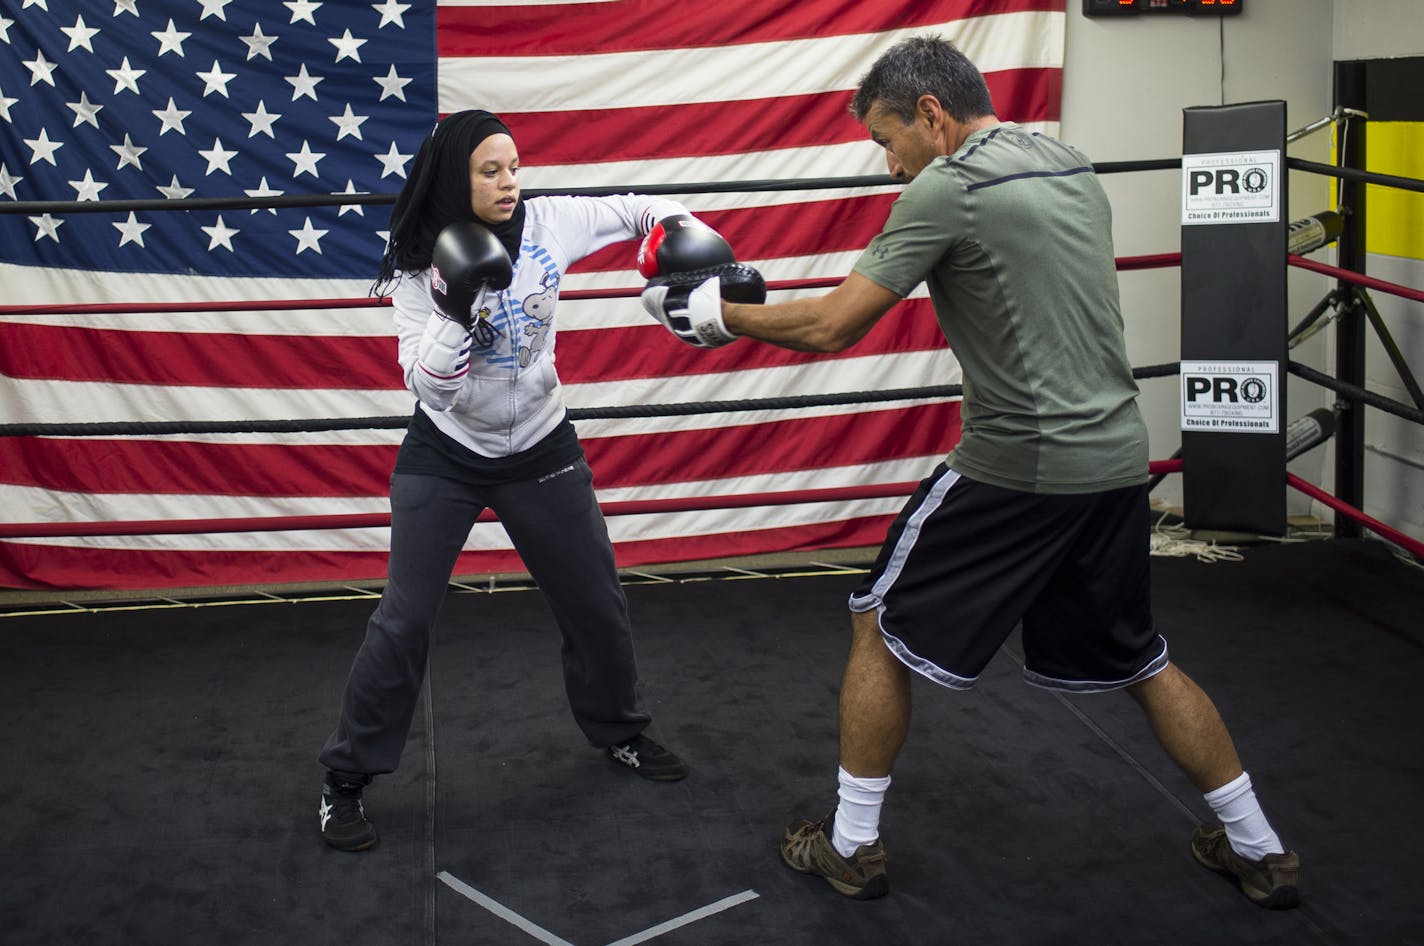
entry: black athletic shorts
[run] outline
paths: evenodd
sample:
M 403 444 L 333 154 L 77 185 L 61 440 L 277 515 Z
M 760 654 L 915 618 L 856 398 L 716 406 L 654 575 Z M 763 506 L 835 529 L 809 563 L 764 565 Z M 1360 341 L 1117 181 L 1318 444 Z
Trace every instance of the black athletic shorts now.
M 1026 681 L 1050 689 L 1084 692 L 1117 689 L 1152 676 L 1168 664 L 1166 641 L 1156 633 L 1150 606 L 1149 513 L 1146 485 L 1087 494 L 1033 494 L 972 481 L 941 464 L 917 489 L 891 527 L 870 576 L 849 600 L 853 612 L 878 611 L 879 627 L 888 646 L 905 665 L 940 684 L 962 690 L 972 687 L 988 662 L 1021 621 Z

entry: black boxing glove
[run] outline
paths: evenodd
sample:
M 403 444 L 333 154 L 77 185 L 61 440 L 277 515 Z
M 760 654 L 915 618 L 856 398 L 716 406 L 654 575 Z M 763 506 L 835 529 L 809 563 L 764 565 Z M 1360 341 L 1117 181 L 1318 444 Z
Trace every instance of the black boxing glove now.
M 707 224 L 688 214 L 680 214 L 664 218 L 656 223 L 640 244 L 637 262 L 638 271 L 646 279 L 735 262 L 735 256 L 729 243 Z
M 497 237 L 486 227 L 474 221 L 457 221 L 443 228 L 435 241 L 430 272 L 431 296 L 439 314 L 469 330 L 474 326 L 489 290 L 501 290 L 508 287 L 512 278 L 512 263 L 507 251 Z
M 681 214 L 664 218 L 651 229 L 640 245 L 638 256 L 638 271 L 649 281 L 648 286 L 697 286 L 711 278 L 718 277 L 721 297 L 729 301 L 761 304 L 765 299 L 765 281 L 755 268 L 736 262 L 731 245 L 711 227 L 691 215 Z
M 696 286 L 714 277 L 718 278 L 721 296 L 729 301 L 759 304 L 765 301 L 765 283 L 759 272 L 752 267 L 737 263 L 731 246 L 723 237 L 705 223 L 690 215 L 681 214 L 664 218 L 654 225 L 642 242 L 638 254 L 638 270 L 650 285 Z

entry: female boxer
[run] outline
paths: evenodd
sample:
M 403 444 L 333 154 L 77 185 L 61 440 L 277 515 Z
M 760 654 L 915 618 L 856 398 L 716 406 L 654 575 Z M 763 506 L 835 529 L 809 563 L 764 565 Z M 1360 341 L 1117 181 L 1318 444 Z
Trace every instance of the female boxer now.
M 644 734 L 651 717 L 640 698 L 631 630 L 606 525 L 596 502 L 591 472 L 567 413 L 554 360 L 560 282 L 571 264 L 611 243 L 643 237 L 666 260 L 691 245 L 690 269 L 704 262 L 696 253 L 725 243 L 673 200 L 638 196 L 520 198 L 518 150 L 507 126 L 487 111 L 463 111 L 444 118 L 422 145 L 392 211 L 390 239 L 373 292 L 391 292 L 404 382 L 418 400 L 390 480 L 392 519 L 388 582 L 351 667 L 336 725 L 318 756 L 326 772 L 319 813 L 321 834 L 329 845 L 348 852 L 371 848 L 378 836 L 361 803 L 365 785 L 398 766 L 422 685 L 433 626 L 463 544 L 481 511 L 494 509 L 526 567 L 551 604 L 562 638 L 565 688 L 574 719 L 588 740 L 619 767 L 660 782 L 684 778 L 684 762 Z

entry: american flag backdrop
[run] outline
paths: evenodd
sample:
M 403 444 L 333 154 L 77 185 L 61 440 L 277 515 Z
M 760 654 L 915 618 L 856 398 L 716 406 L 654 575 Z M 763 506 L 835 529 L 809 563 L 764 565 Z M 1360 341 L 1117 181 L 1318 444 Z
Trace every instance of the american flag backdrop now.
M 218 311 L 8 312 L 0 316 L 0 393 L 4 424 L 181 421 L 273 421 L 408 415 L 414 402 L 401 385 L 389 308 L 360 305 L 305 309 L 289 300 L 366 297 L 386 234 L 389 209 L 354 196 L 397 192 L 419 143 L 440 114 L 476 106 L 501 114 L 519 144 L 525 192 L 689 184 L 674 195 L 726 236 L 772 282 L 843 276 L 885 217 L 895 186 L 703 193 L 694 184 L 883 175 L 884 158 L 846 111 L 855 83 L 878 53 L 902 37 L 931 30 L 953 39 L 986 73 L 1000 117 L 1057 133 L 1063 56 L 1064 0 L 807 0 L 771 5 L 625 0 L 566 2 L 279 0 L 0 0 L 0 203 L 351 195 L 354 202 L 312 207 L 42 210 L 0 215 L 0 305 L 211 303 Z M 0 437 L 0 519 L 11 523 L 218 519 L 388 512 L 387 486 L 401 429 L 271 433 Z M 919 480 L 957 438 L 957 402 L 913 399 L 849 405 L 577 422 L 603 502 L 769 493 Z M 900 305 L 858 346 L 836 356 L 803 356 L 745 340 L 711 353 L 683 347 L 644 314 L 636 297 L 562 301 L 557 365 L 575 409 L 913 388 L 960 380 L 922 290 Z M 27 538 L 0 541 L 0 587 L 159 588 L 383 578 L 388 530 L 378 528 Z M 899 498 L 610 516 L 620 565 L 879 543 Z M 636 288 L 635 242 L 610 247 L 576 267 L 563 290 Z M 473 574 L 521 569 L 501 527 L 477 524 L 457 571 Z M 268 312 L 231 305 L 254 299 L 280 302 Z M 780 289 L 774 298 L 822 289 Z

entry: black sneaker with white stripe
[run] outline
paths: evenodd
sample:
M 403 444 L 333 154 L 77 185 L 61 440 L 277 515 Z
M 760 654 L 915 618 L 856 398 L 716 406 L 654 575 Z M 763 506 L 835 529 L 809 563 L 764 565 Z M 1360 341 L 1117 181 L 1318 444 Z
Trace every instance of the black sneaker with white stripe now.
M 677 755 L 641 733 L 626 742 L 608 747 L 606 751 L 609 759 L 617 765 L 629 768 L 641 777 L 655 781 L 676 781 L 687 777 L 687 767 Z
M 362 801 L 362 790 L 370 780 L 370 776 L 328 771 L 324 781 L 319 812 L 321 834 L 327 844 L 339 850 L 354 852 L 367 850 L 377 844 L 377 834 L 373 824 L 365 816 Z

